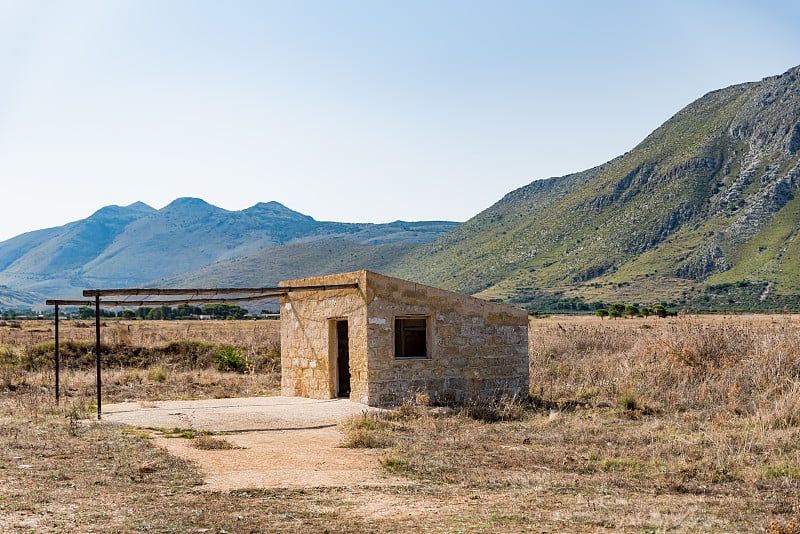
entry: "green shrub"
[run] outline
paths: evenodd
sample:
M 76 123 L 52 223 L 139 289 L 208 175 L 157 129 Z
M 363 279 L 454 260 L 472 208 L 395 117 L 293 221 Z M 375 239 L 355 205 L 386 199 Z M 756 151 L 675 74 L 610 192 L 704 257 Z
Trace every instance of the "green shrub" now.
M 19 356 L 9 349 L 0 345 L 0 368 L 6 367 L 11 368 L 16 367 L 19 363 Z
M 148 369 L 147 374 L 149 380 L 156 382 L 165 382 L 167 378 L 167 371 L 163 367 L 159 366 L 155 366 Z
M 59 354 L 61 362 L 64 367 L 77 368 L 91 368 L 95 361 L 94 353 L 95 343 L 91 341 L 83 341 L 69 340 L 59 342 Z M 19 362 L 26 371 L 37 371 L 54 366 L 53 360 L 55 348 L 55 342 L 42 342 L 24 349 Z M 107 345 L 101 345 L 101 354 L 107 353 L 109 349 Z
M 247 359 L 245 353 L 242 351 L 233 347 L 224 347 L 218 352 L 212 355 L 212 359 L 215 363 L 219 371 L 228 371 L 245 372 L 247 365 Z
M 625 411 L 635 411 L 641 408 L 638 402 L 634 393 L 630 391 L 627 391 L 622 393 L 618 399 L 618 404 L 619 408 Z

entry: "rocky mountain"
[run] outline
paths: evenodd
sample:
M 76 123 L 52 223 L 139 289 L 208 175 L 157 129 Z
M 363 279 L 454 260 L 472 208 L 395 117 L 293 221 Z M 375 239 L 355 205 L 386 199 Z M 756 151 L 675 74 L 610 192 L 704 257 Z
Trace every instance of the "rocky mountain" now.
M 385 224 L 322 222 L 287 208 L 276 202 L 260 203 L 241 211 L 228 211 L 194 198 L 179 198 L 158 211 L 140 202 L 125 207 L 109 206 L 101 209 L 88 218 L 59 227 L 30 232 L 0 243 L 0 284 L 34 297 L 34 301 L 80 295 L 82 289 L 101 287 L 128 287 L 200 270 L 208 266 L 293 243 L 300 248 L 319 241 L 337 243 L 337 252 L 357 245 L 367 256 L 372 246 L 401 253 L 412 245 L 428 242 L 458 225 L 451 222 L 397 222 Z M 284 273 L 304 277 L 307 271 L 303 263 L 297 262 Z M 257 286 L 280 279 L 262 270 Z M 10 290 L 0 293 L 0 307 L 11 306 Z M 228 276 L 228 284 L 237 285 L 236 277 Z M 187 282 L 203 279 L 190 276 Z
M 798 195 L 800 172 L 800 66 L 784 74 L 711 92 L 684 108 L 629 152 L 594 169 L 567 176 L 537 181 L 515 191 L 448 234 L 428 244 L 415 248 L 391 269 L 392 273 L 443 287 L 536 308 L 557 303 L 621 300 L 646 304 L 662 301 L 678 306 L 700 309 L 800 309 L 800 199 Z

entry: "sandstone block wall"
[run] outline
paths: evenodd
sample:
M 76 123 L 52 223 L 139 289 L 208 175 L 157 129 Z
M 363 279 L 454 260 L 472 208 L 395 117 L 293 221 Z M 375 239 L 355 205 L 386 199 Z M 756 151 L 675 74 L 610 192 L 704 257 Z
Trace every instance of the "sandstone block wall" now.
M 281 394 L 287 396 L 299 396 L 322 399 L 336 398 L 337 390 L 336 359 L 337 355 L 335 326 L 336 320 L 347 320 L 350 354 L 351 400 L 368 404 L 366 348 L 367 344 L 366 311 L 364 296 L 360 289 L 294 292 L 281 299 Z M 344 273 L 346 274 L 312 278 L 289 282 L 282 282 L 282 285 L 328 285 L 358 282 L 364 287 L 359 278 L 359 273 Z
M 367 282 L 373 297 L 368 304 L 369 396 L 372 405 L 394 405 L 418 392 L 428 394 L 432 402 L 444 404 L 457 403 L 506 395 L 527 395 L 529 383 L 527 312 L 509 307 L 427 286 L 367 272 Z M 394 353 L 394 317 L 420 314 L 428 318 L 429 336 L 428 359 L 396 359 Z
M 351 400 L 371 405 L 394 405 L 418 393 L 426 393 L 434 403 L 450 404 L 505 395 L 527 395 L 529 383 L 527 313 L 522 310 L 366 271 L 284 282 L 283 285 L 315 285 L 359 282 L 359 289 L 327 291 L 291 292 L 281 303 L 282 394 L 330 399 L 336 395 L 336 375 L 335 319 L 347 319 L 350 351 Z M 395 318 L 399 317 L 425 317 L 428 330 L 428 353 L 425 359 L 396 359 L 395 354 Z

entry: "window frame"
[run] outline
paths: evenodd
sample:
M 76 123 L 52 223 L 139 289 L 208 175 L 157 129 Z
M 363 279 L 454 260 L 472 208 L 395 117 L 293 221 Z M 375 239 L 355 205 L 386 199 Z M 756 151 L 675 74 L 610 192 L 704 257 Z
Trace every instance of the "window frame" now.
M 393 320 L 393 352 L 394 360 L 401 361 L 409 361 L 432 360 L 431 325 L 431 316 L 427 314 L 404 314 L 395 316 Z M 414 355 L 399 354 L 398 348 L 401 347 L 401 342 L 403 334 L 408 328 L 401 323 L 409 320 L 417 321 L 424 320 L 424 326 L 425 354 L 412 354 Z M 413 326 L 410 328 L 420 328 Z

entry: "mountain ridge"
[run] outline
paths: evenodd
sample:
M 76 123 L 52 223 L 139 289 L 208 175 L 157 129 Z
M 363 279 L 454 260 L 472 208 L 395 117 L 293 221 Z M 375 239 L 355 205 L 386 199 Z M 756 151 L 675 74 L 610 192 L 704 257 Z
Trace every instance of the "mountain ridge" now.
M 292 210 L 275 201 L 257 203 L 241 211 L 229 211 L 193 197 L 182 197 L 157 210 L 141 202 L 125 206 L 105 206 L 84 219 L 58 227 L 23 234 L 0 244 L 0 285 L 47 297 L 79 296 L 82 289 L 93 287 L 126 287 L 200 270 L 214 263 L 226 261 L 287 244 L 342 238 L 370 246 L 395 243 L 414 244 L 430 240 L 459 224 L 446 221 L 397 222 L 381 224 L 324 222 Z M 11 301 L 0 290 L 0 307 Z

